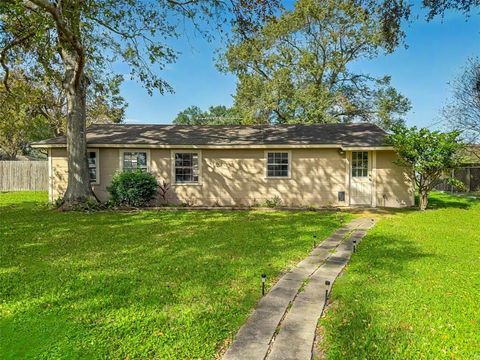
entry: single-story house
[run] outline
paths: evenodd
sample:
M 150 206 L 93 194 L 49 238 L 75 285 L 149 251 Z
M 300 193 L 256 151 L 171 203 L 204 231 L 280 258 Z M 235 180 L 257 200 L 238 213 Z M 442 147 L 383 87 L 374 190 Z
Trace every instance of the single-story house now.
M 196 206 L 251 206 L 278 197 L 284 206 L 358 206 L 406 207 L 414 205 L 414 190 L 402 168 L 393 163 L 397 156 L 392 147 L 385 144 L 386 133 L 376 125 L 365 123 L 343 124 L 261 126 L 204 126 L 105 124 L 90 126 L 87 131 L 88 159 L 92 186 L 97 197 L 103 201 L 109 199 L 107 189 L 115 172 L 139 168 L 151 172 L 161 182 L 165 181 L 172 186 L 167 198 L 173 203 L 185 203 Z M 34 143 L 34 147 L 47 149 L 50 175 L 49 192 L 50 202 L 61 197 L 67 186 L 67 157 L 65 136 Z

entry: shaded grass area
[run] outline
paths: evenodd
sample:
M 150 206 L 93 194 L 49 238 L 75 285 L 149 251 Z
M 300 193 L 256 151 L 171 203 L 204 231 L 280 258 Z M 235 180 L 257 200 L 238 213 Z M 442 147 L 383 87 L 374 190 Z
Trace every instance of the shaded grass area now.
M 46 207 L 46 193 L 2 193 L 0 197 L 0 351 L 1 359 L 38 358 L 122 358 L 203 359 L 214 358 L 218 350 L 241 326 L 260 296 L 260 275 L 266 271 L 269 282 L 282 271 L 294 265 L 311 250 L 313 233 L 323 239 L 343 223 L 350 215 L 326 212 L 192 211 L 146 211 L 127 213 L 98 212 L 94 213 L 57 212 Z
M 335 283 L 332 295 L 332 305 L 324 318 L 320 321 L 322 341 L 319 346 L 327 359 L 480 359 L 480 200 L 437 193 L 433 195 L 431 202 L 432 209 L 425 212 L 399 212 L 382 220 L 363 240 L 343 275 Z

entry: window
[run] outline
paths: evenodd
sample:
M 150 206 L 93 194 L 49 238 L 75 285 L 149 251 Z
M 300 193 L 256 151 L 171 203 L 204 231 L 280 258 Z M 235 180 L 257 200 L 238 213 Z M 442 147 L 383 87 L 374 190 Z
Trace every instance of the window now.
M 98 151 L 92 151 L 88 150 L 87 153 L 88 165 L 88 169 L 91 183 L 98 183 L 99 181 L 98 166 Z
M 267 152 L 267 177 L 289 177 L 289 152 Z
M 367 177 L 368 175 L 368 152 L 352 152 L 352 177 Z
M 147 152 L 134 152 L 127 151 L 123 152 L 123 170 L 125 171 L 129 171 L 138 169 L 145 170 L 145 172 L 148 168 L 147 163 Z
M 199 183 L 199 153 L 175 153 L 174 157 L 175 179 L 175 183 Z

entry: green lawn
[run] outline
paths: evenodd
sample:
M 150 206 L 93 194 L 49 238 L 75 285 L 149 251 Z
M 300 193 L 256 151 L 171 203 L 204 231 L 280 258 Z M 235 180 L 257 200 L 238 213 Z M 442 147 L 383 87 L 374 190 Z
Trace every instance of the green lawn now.
M 320 334 L 324 337 L 319 346 L 327 359 L 480 359 L 480 201 L 471 199 L 435 194 L 432 201 L 432 209 L 425 212 L 400 212 L 381 220 L 362 242 L 344 274 L 334 285 L 331 308 L 320 322 Z
M 46 193 L 2 193 L 0 199 L 0 358 L 5 359 L 35 358 L 39 359 L 104 358 L 122 359 L 147 358 L 200 358 L 205 359 L 214 358 L 216 353 L 240 327 L 260 296 L 260 274 L 268 273 L 270 287 L 274 277 L 300 260 L 311 250 L 313 233 L 322 239 L 339 226 L 349 215 L 325 212 L 265 212 L 147 211 L 128 213 L 99 212 L 95 213 L 60 213 L 45 206 Z

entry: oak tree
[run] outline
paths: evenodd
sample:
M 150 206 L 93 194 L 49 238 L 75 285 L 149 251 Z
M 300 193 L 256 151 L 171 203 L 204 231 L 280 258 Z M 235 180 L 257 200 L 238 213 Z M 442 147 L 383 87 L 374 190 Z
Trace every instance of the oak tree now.
M 86 105 L 88 89 L 93 80 L 101 77 L 109 79 L 114 72 L 111 66 L 116 60 L 128 65 L 131 77 L 139 80 L 146 88 L 149 93 L 171 91 L 171 86 L 157 73 L 167 64 L 176 60 L 177 54 L 169 44 L 169 40 L 179 37 L 182 33 L 185 19 L 189 20 L 200 32 L 209 31 L 200 24 L 210 23 L 213 17 L 219 25 L 232 18 L 238 26 L 249 30 L 255 28 L 256 20 L 266 18 L 273 12 L 278 1 L 256 0 L 233 0 L 229 1 L 207 0 L 60 0 L 3 0 L 0 4 L 0 60 L 4 73 L 4 83 L 8 87 L 9 66 L 20 63 L 30 73 L 44 72 L 47 76 L 59 70 L 62 74 L 62 87 L 67 101 L 67 122 L 68 184 L 63 200 L 63 207 L 68 208 L 90 200 L 95 200 L 89 181 L 86 152 Z
M 237 32 L 236 41 L 228 48 L 221 68 L 225 71 L 234 73 L 239 79 L 235 95 L 235 106 L 249 123 L 323 123 L 361 121 L 377 122 L 385 128 L 398 121 L 410 108 L 410 102 L 392 87 L 388 76 L 378 77 L 353 70 L 352 66 L 357 60 L 373 58 L 380 54 L 392 52 L 401 40 L 402 35 L 398 27 L 387 31 L 383 22 L 383 7 L 366 7 L 372 3 L 353 0 L 298 0 L 293 9 L 285 12 L 267 22 L 259 31 L 252 33 Z

